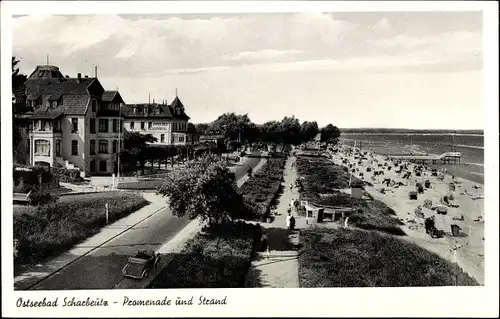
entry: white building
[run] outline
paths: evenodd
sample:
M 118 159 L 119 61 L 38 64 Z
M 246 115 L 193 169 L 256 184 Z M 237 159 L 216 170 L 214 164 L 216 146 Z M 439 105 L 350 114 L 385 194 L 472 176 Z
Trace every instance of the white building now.
M 29 117 L 30 123 L 28 144 L 29 148 L 26 162 L 30 165 L 61 166 L 71 169 L 76 168 L 84 175 L 110 174 L 117 171 L 117 160 L 118 144 L 123 138 L 118 132 L 123 123 L 119 114 L 119 105 L 123 103 L 123 99 L 117 91 L 105 91 L 96 77 L 83 76 L 79 72 L 76 78 L 64 77 L 58 67 L 46 65 L 36 67 L 35 71 L 30 75 L 26 83 L 26 103 L 34 109 Z
M 197 143 L 188 132 L 188 122 L 190 118 L 186 115 L 184 107 L 179 98 L 177 96 L 170 105 L 162 103 L 162 104 L 153 103 L 143 104 L 130 104 L 122 106 L 122 113 L 124 117 L 124 130 L 130 132 L 137 132 L 143 134 L 150 134 L 158 139 L 155 145 L 187 145 Z

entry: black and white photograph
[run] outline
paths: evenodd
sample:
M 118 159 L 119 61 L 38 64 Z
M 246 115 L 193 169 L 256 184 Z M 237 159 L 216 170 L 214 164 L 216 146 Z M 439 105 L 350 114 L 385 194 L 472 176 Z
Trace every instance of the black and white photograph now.
M 392 314 L 417 315 L 407 307 L 426 307 L 426 299 L 436 307 L 463 309 L 465 300 L 477 300 L 478 292 L 493 299 L 468 305 L 477 311 L 498 309 L 498 301 L 490 292 L 498 287 L 498 117 L 498 40 L 486 26 L 486 11 L 492 11 L 498 29 L 498 4 L 478 6 L 449 2 L 449 9 L 419 10 L 414 7 L 382 10 L 374 2 L 336 10 L 334 4 L 299 1 L 299 8 L 287 10 L 257 2 L 253 10 L 240 9 L 237 2 L 219 3 L 220 12 L 195 2 L 177 11 L 159 1 L 138 13 L 119 0 L 104 7 L 94 1 L 74 7 L 50 3 L 41 11 L 2 2 L 2 291 L 13 294 L 9 301 L 10 316 L 17 311 L 50 311 L 54 315 L 80 316 L 87 311 L 125 317 L 155 310 L 144 316 L 165 315 L 159 306 L 194 307 L 202 316 L 227 308 L 242 316 L 247 308 L 263 307 L 261 316 L 280 313 L 263 311 L 284 291 L 288 299 L 279 302 L 290 314 L 306 315 L 305 310 L 334 303 L 356 308 L 370 295 L 380 295 L 376 288 L 390 288 L 395 296 L 401 288 L 441 288 L 426 297 L 427 290 L 418 290 L 418 300 L 394 299 Z M 316 290 L 270 290 L 261 288 L 324 288 Z M 245 300 L 245 292 L 257 297 L 260 290 L 266 298 Z M 315 291 L 300 307 L 305 291 Z M 348 301 L 334 301 L 350 290 Z M 7 106 L 9 90 L 13 108 Z M 269 305 L 249 305 L 248 300 Z M 493 70 L 491 82 L 485 74 Z

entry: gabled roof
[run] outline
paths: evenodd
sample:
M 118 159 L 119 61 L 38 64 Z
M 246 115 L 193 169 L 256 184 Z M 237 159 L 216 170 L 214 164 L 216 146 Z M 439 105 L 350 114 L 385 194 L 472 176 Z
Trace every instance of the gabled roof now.
M 178 97 L 177 95 L 173 101 L 172 100 L 171 106 L 174 107 L 181 107 L 183 108 L 184 106 Z
M 170 119 L 173 118 L 171 110 L 168 105 L 158 104 L 151 104 L 145 103 L 147 104 L 125 104 L 122 108 L 122 112 L 124 117 L 131 118 L 166 118 Z M 144 112 L 144 108 L 148 107 L 148 112 L 146 115 Z M 133 111 L 136 107 L 138 111 L 137 114 Z M 157 110 L 159 110 L 158 115 Z
M 118 91 L 104 91 L 104 92 L 101 98 L 103 102 L 112 102 L 115 97 L 118 93 Z

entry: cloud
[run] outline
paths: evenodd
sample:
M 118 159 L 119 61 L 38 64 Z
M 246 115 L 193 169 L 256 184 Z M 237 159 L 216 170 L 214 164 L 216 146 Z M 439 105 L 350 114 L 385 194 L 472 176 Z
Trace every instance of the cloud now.
M 229 58 L 231 60 L 246 60 L 272 59 L 287 57 L 298 55 L 304 52 L 301 50 L 289 49 L 291 50 L 282 50 L 266 49 L 268 50 L 252 51 L 246 51 L 238 53 L 234 55 Z
M 92 70 L 94 64 L 98 64 L 101 76 L 152 77 L 156 74 L 190 74 L 251 65 L 258 69 L 258 65 L 269 68 L 269 63 L 276 63 L 275 69 L 301 69 L 309 67 L 316 70 L 347 69 L 359 70 L 385 66 L 393 68 L 421 63 L 427 65 L 450 65 L 450 61 L 456 61 L 456 68 L 463 68 L 463 61 L 471 58 L 475 61 L 482 45 L 480 33 L 461 29 L 450 31 L 445 28 L 422 36 L 411 33 L 411 24 L 404 29 L 398 28 L 390 21 L 397 19 L 393 16 L 388 19 L 382 15 L 372 24 L 363 24 L 355 21 L 337 20 L 331 14 L 315 13 L 299 13 L 295 14 L 256 14 L 192 17 L 188 19 L 181 16 L 139 16 L 133 19 L 112 15 L 48 16 L 23 16 L 13 20 L 13 54 L 23 59 L 21 67 L 28 73 L 49 54 L 52 62 L 60 66 L 63 72 L 75 73 L 81 70 Z
M 392 30 L 392 27 L 390 21 L 386 18 L 384 17 L 372 26 L 368 28 L 371 30 L 377 32 L 387 32 Z

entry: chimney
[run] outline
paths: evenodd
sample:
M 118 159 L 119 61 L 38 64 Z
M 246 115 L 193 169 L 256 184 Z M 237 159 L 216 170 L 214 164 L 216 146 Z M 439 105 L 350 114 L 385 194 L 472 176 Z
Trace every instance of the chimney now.
M 85 75 L 86 80 L 88 77 L 88 75 Z
M 69 77 L 69 75 L 64 76 L 68 79 Z
M 155 104 L 155 98 L 153 98 L 153 104 Z
M 77 76 L 77 83 L 80 83 L 81 79 L 81 73 L 78 73 Z

